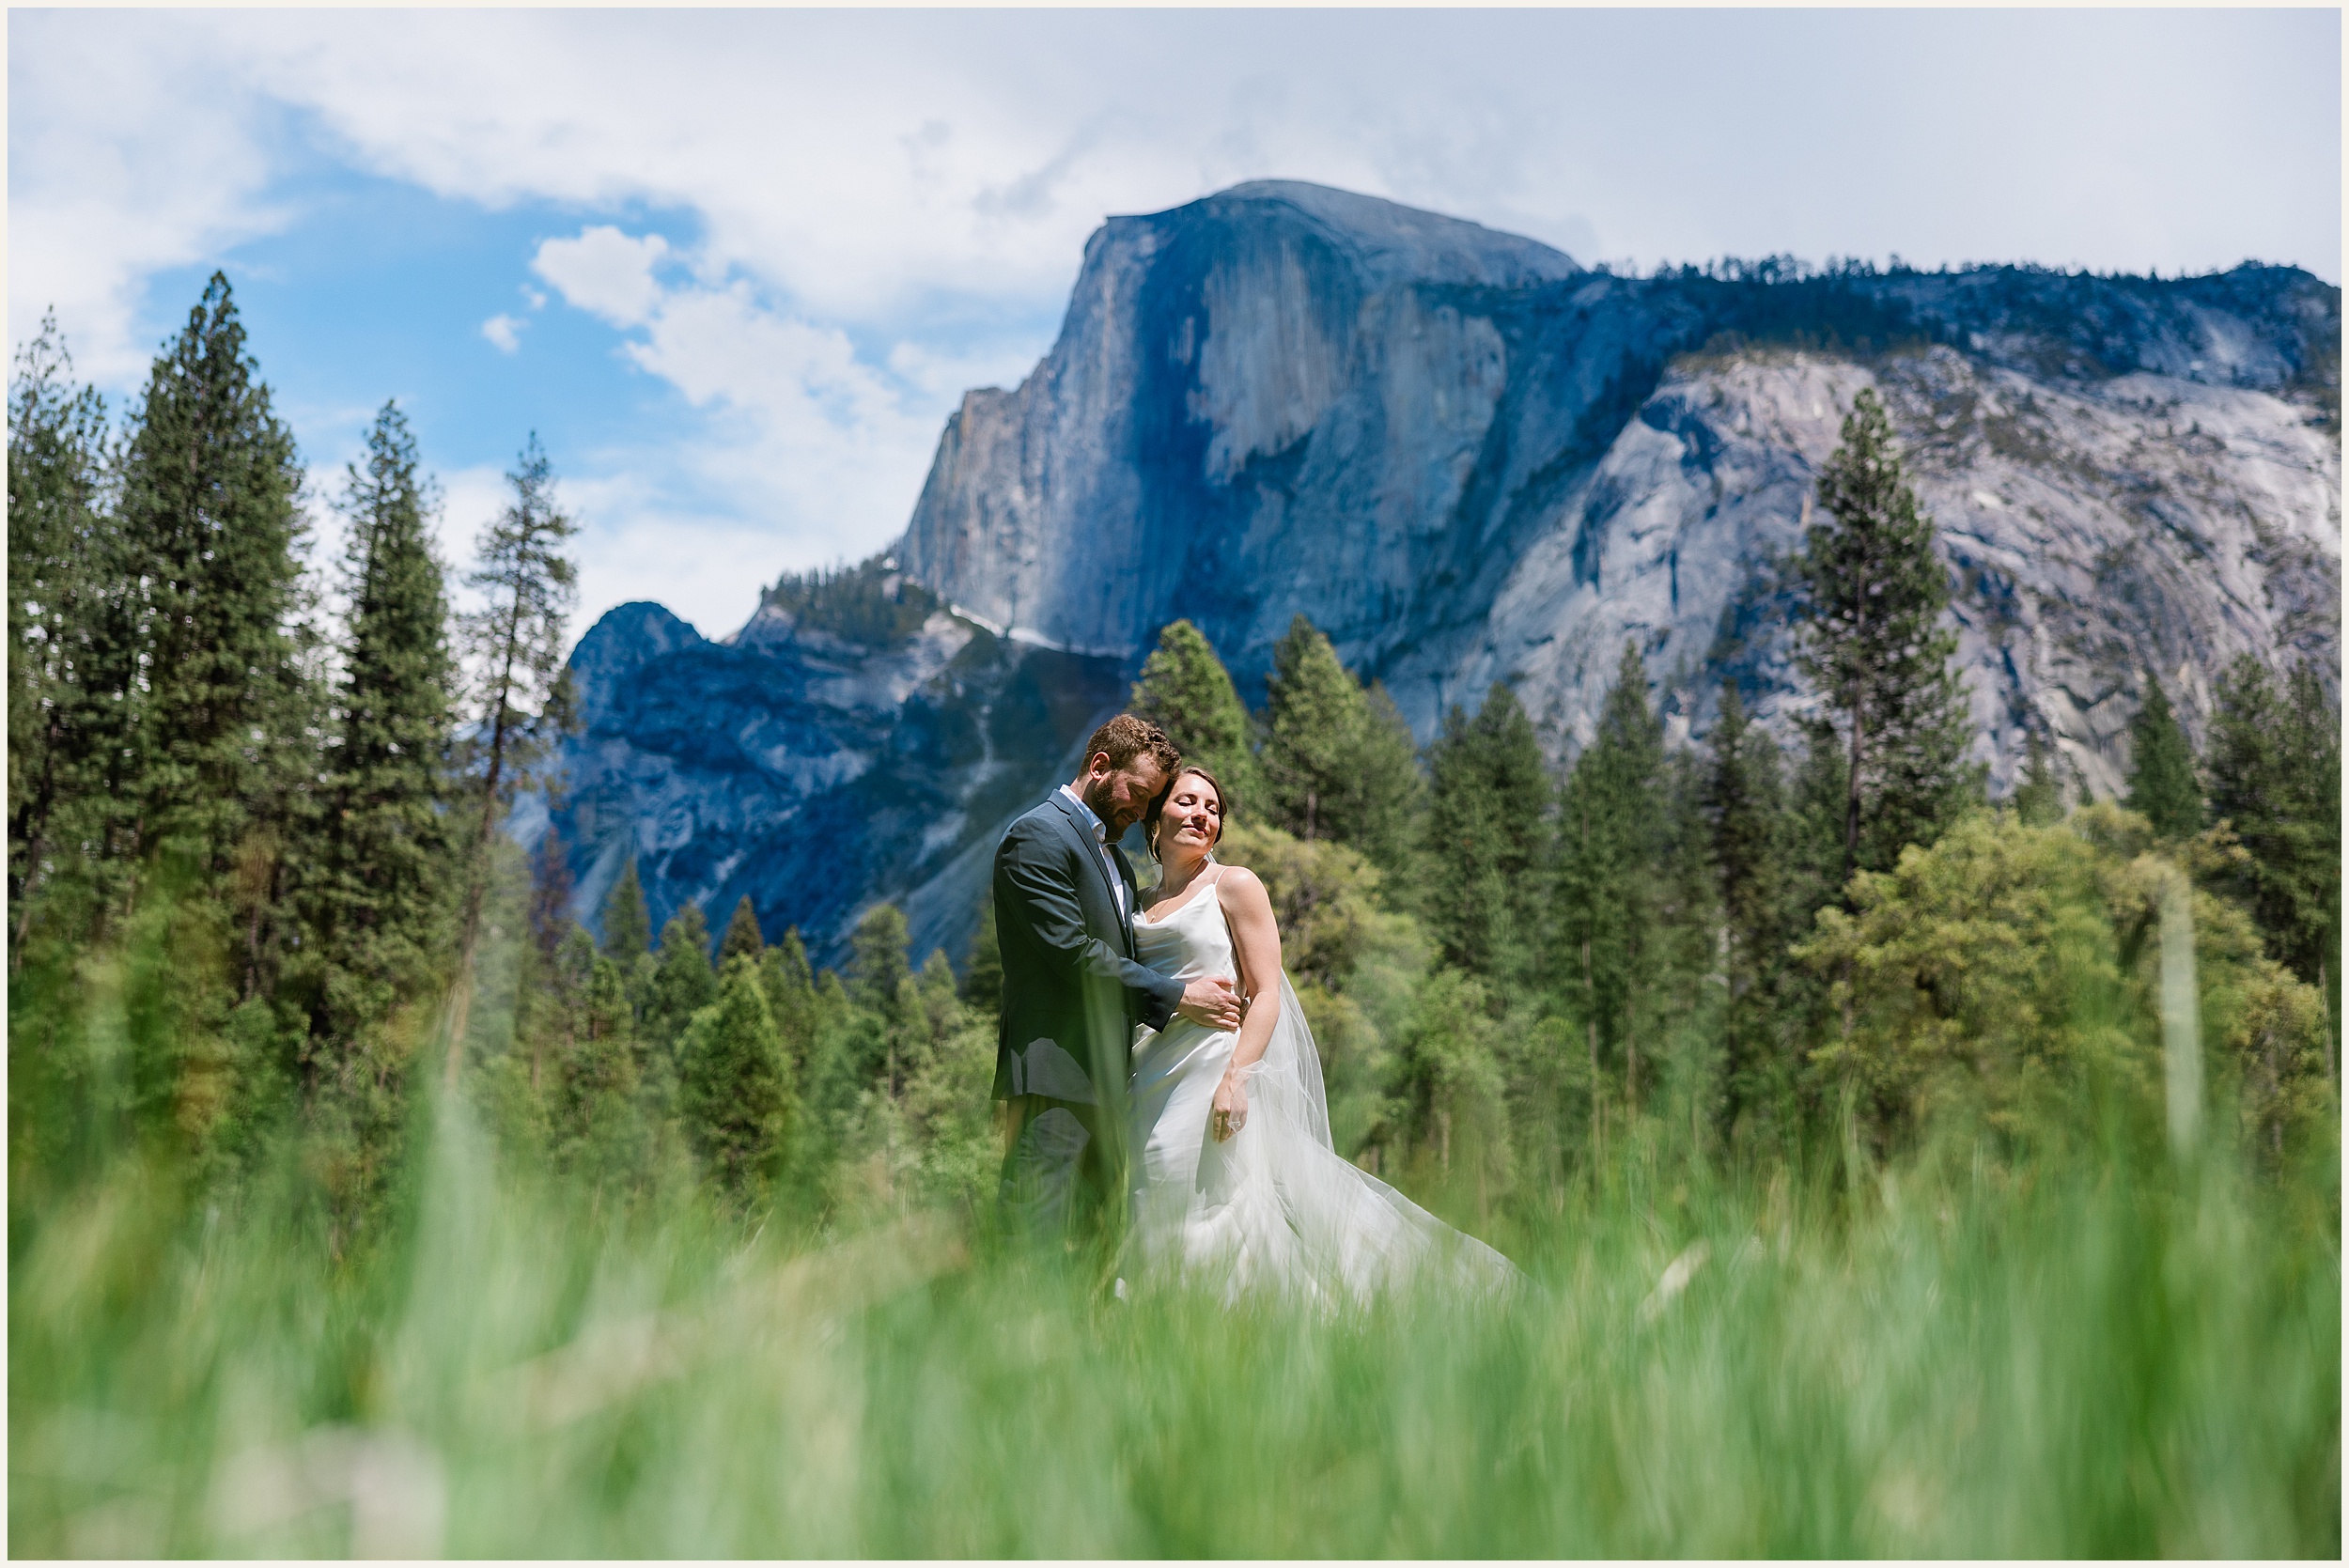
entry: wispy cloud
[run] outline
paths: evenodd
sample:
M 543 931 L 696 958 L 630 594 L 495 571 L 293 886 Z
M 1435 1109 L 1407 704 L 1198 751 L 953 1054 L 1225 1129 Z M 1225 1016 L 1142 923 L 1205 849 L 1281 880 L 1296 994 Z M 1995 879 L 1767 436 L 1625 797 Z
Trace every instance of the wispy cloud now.
M 508 314 L 501 313 L 487 318 L 480 326 L 481 335 L 502 352 L 509 355 L 517 352 L 520 347 L 520 334 L 528 323 Z
M 669 250 L 668 241 L 659 233 L 631 238 L 612 225 L 592 225 L 574 238 L 548 240 L 540 245 L 531 265 L 534 272 L 556 287 L 569 303 L 598 316 L 617 328 L 644 326 L 661 299 L 661 289 L 653 273 Z

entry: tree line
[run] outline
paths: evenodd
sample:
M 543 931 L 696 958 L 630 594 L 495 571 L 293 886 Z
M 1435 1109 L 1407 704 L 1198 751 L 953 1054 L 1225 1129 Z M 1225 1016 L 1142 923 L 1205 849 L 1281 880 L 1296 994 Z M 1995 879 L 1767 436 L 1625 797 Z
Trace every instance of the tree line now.
M 745 1212 L 987 1201 L 997 1157 L 987 1104 L 1001 975 L 986 914 L 960 978 L 940 952 L 916 968 L 897 909 L 866 910 L 841 972 L 815 970 L 795 929 L 770 939 L 745 901 L 718 937 L 691 904 L 654 932 L 632 862 L 590 931 L 575 921 L 567 848 L 550 827 L 525 853 L 506 826 L 575 715 L 564 666 L 574 527 L 534 436 L 462 582 L 476 607 L 459 613 L 432 532 L 439 500 L 402 411 L 387 402 L 327 502 L 344 523 L 340 560 L 314 570 L 304 471 L 249 351 L 227 281 L 215 274 L 118 427 L 73 373 L 53 322 L 19 355 L 8 401 L 10 1163 L 20 1194 L 128 1149 L 171 1158 L 208 1189 L 291 1165 L 338 1247 L 363 1234 L 397 1173 L 432 1076 L 482 1109 L 510 1154 L 615 1205 L 693 1186 Z M 1264 708 L 1252 714 L 1196 627 L 1168 626 L 1131 696 L 1234 793 L 1225 853 L 1265 875 L 1327 1063 L 1334 1130 L 1349 1156 L 1499 1203 L 1605 1171 L 1668 1135 L 1708 1158 L 1797 1148 L 1855 1105 L 1872 1138 L 1897 1138 L 1927 1085 L 2005 1071 L 1955 1019 L 2046 1012 L 2048 977 L 2011 973 L 2005 1011 L 1887 970 L 1880 950 L 1980 942 L 1983 886 L 2054 887 L 2102 910 L 2113 986 L 2136 984 L 2128 870 L 2152 854 L 2192 862 L 2209 906 L 2204 949 L 2251 1114 L 2278 1144 L 2329 1104 L 2338 934 L 2338 724 L 2311 670 L 2279 682 L 2254 660 L 2229 673 L 2200 759 L 2149 675 L 2127 814 L 2065 811 L 2057 764 L 2041 745 L 2013 799 L 1989 811 L 1942 620 L 1948 591 L 1879 406 L 1862 396 L 1790 573 L 1805 607 L 1803 659 L 1823 704 L 1789 756 L 1729 688 L 1703 748 L 1667 748 L 1640 647 L 1627 644 L 1596 726 L 1561 775 L 1505 684 L 1420 748 L 1392 702 L 1300 617 L 1277 648 Z M 1999 1048 L 2018 1060 L 2087 1061 L 2092 1051 L 2032 1037 Z M 808 582 L 810 614 L 858 586 Z M 1920 1037 L 1958 1043 L 1920 1066 Z

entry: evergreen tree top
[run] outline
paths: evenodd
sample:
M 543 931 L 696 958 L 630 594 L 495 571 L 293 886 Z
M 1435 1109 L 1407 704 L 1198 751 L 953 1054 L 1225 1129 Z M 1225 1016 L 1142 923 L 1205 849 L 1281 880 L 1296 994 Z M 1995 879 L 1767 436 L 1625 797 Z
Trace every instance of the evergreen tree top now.
M 746 956 L 755 960 L 763 952 L 766 946 L 750 897 L 744 893 L 736 907 L 722 942 L 720 955 L 722 963 L 737 956 Z
M 2035 729 L 2029 734 L 2023 776 L 2010 800 L 2018 820 L 2028 827 L 2050 826 L 2064 818 L 2063 790 L 2059 756 Z
M 1619 661 L 1617 676 L 1604 704 L 1597 728 L 1596 746 L 1619 751 L 1637 767 L 1652 768 L 1660 763 L 1663 733 L 1662 717 L 1650 706 L 1648 671 L 1635 640 L 1626 638 Z
M 849 994 L 861 1004 L 872 1007 L 894 1022 L 905 1005 L 904 989 L 911 975 L 909 956 L 910 932 L 903 913 L 891 903 L 874 905 L 860 920 L 850 939 Z
M 710 963 L 710 939 L 706 920 L 697 903 L 683 903 L 663 927 L 661 945 L 661 956 L 665 962 L 675 955 L 698 954 L 705 967 Z
M 1227 673 L 1206 636 L 1190 620 L 1177 620 L 1164 629 L 1130 692 L 1128 707 L 1164 730 L 1187 762 L 1206 768 L 1236 799 L 1254 796 L 1256 763 L 1251 745 L 1251 720 Z
M 350 611 L 342 694 L 344 728 L 341 768 L 361 795 L 380 794 L 381 774 L 414 775 L 426 795 L 437 794 L 439 765 L 450 735 L 455 671 L 447 644 L 444 569 L 433 547 L 429 521 L 437 506 L 437 488 L 420 474 L 414 438 L 396 403 L 386 402 L 367 433 L 366 462 L 348 465 L 344 490 L 336 505 L 348 522 L 343 574 Z
M 1549 781 L 1534 727 L 1513 691 L 1497 681 L 1473 718 L 1455 704 L 1428 753 L 1432 783 L 1424 830 L 1427 855 L 1421 892 L 1430 924 L 1449 961 L 1486 977 L 1517 978 L 1533 961 L 1538 926 L 1532 872 L 1544 857 Z
M 1331 818 L 1346 789 L 1365 710 L 1364 694 L 1326 637 L 1299 613 L 1276 647 L 1265 714 L 1266 744 L 1261 762 L 1274 816 L 1301 838 L 1333 836 Z
M 786 984 L 796 992 L 812 994 L 816 987 L 815 976 L 798 928 L 795 924 L 789 927 L 772 950 Z
M 10 473 L 28 458 L 36 467 L 54 450 L 102 452 L 106 444 L 105 404 L 97 388 L 75 383 L 71 358 L 53 310 L 44 314 L 38 334 L 19 349 L 12 366 L 8 402 Z M 11 477 L 10 510 L 19 505 Z
M 2126 805 L 2147 817 L 2158 834 L 2170 838 L 2189 836 L 2201 829 L 2204 806 L 2190 742 L 2178 723 L 2159 679 L 2149 670 L 2145 672 L 2146 699 L 2131 721 L 2132 762 Z
M 555 502 L 552 464 L 534 431 L 507 478 L 513 497 L 479 540 L 476 564 L 465 580 L 483 598 L 484 607 L 460 618 L 464 637 L 481 683 L 481 706 L 500 792 L 508 793 L 521 785 L 545 747 L 572 723 L 572 691 L 564 664 L 566 625 L 577 600 L 576 567 L 562 549 L 577 532 L 577 524 Z
M 649 913 L 638 873 L 636 859 L 630 856 L 605 904 L 602 918 L 602 951 L 625 966 L 651 950 L 651 932 Z

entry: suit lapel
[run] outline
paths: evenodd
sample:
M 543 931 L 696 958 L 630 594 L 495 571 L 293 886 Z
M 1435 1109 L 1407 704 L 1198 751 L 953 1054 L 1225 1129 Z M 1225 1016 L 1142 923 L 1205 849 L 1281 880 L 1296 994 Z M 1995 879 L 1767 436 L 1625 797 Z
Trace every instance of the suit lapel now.
M 1113 915 L 1121 907 L 1117 890 L 1111 880 L 1112 874 L 1101 846 L 1097 844 L 1060 790 L 1056 788 L 1051 799 L 1066 830 L 1079 846 L 1081 858 L 1090 862 L 1100 877 Z M 1130 916 L 1120 922 L 1123 944 L 1130 955 L 1132 945 Z

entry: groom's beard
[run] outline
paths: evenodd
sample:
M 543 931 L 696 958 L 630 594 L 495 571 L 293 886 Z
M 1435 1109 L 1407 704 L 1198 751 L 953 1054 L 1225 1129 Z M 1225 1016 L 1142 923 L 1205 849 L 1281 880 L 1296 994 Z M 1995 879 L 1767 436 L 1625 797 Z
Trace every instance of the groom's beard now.
M 1119 838 L 1135 818 L 1119 821 L 1115 801 L 1107 780 L 1088 784 L 1082 794 L 1083 802 L 1104 825 L 1109 838 L 1112 840 Z

